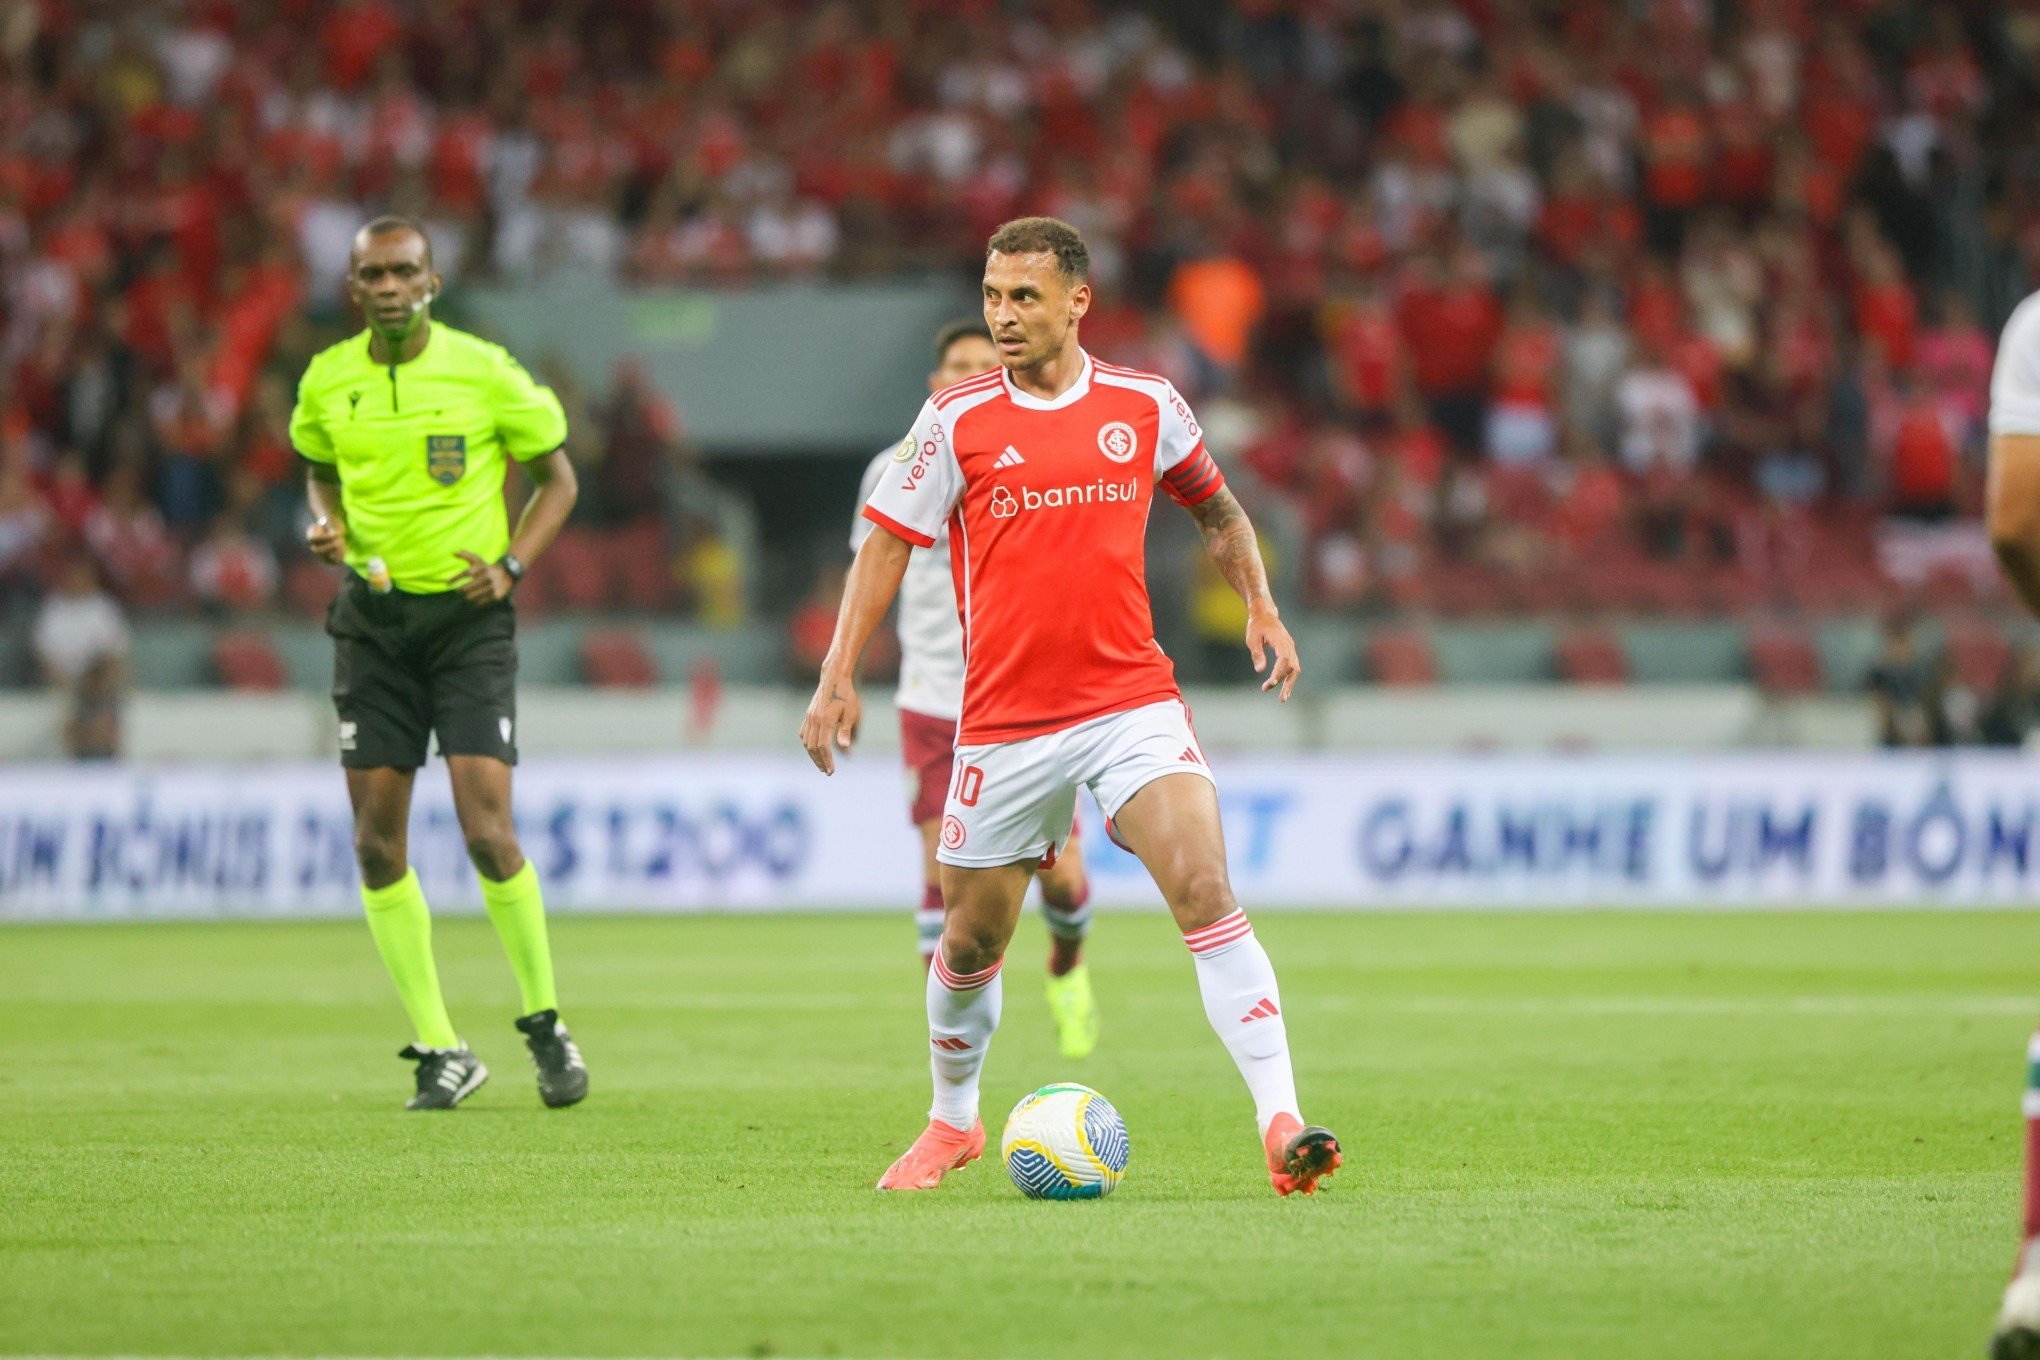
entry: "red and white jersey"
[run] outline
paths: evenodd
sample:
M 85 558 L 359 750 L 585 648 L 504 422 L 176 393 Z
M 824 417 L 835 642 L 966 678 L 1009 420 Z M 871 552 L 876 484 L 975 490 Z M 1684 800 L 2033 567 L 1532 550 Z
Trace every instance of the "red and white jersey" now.
M 895 696 L 896 707 L 955 723 L 961 712 L 964 683 L 963 636 L 950 564 L 946 525 L 932 546 L 913 550 L 897 598 L 897 629 L 901 650 L 899 684 Z M 859 506 L 866 502 L 882 477 L 894 468 L 894 446 L 880 451 L 866 470 L 860 490 Z M 854 521 L 850 542 L 854 553 L 874 529 L 874 523 L 860 514 Z
M 1225 486 L 1188 406 L 1165 378 L 1097 362 L 1086 353 L 1077 382 L 1059 397 L 1047 401 L 1016 389 L 1002 368 L 943 389 L 928 401 L 865 505 L 864 516 L 917 546 L 929 547 L 946 526 L 965 645 L 966 675 L 958 745 L 986 745 L 1058 731 L 1096 718 L 1179 696 L 1172 665 L 1155 640 L 1144 569 L 1146 523 L 1156 484 L 1187 506 L 1206 500 Z

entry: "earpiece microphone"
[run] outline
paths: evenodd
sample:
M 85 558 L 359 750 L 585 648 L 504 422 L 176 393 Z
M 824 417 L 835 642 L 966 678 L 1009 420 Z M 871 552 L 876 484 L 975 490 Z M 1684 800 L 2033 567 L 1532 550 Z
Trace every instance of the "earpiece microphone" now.
M 428 291 L 421 299 L 411 304 L 411 310 L 413 314 L 419 313 L 432 304 L 436 297 L 436 292 Z

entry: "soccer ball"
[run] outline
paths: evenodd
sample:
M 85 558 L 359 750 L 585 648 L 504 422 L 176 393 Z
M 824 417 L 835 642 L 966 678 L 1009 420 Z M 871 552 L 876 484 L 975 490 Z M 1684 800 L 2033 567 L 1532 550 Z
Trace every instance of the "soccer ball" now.
M 1001 1138 L 1001 1153 L 1008 1175 L 1029 1198 L 1062 1200 L 1103 1198 L 1121 1181 L 1130 1157 L 1130 1143 L 1123 1118 L 1101 1094 L 1081 1084 L 1061 1083 L 1045 1086 L 1023 1098 L 1010 1113 Z

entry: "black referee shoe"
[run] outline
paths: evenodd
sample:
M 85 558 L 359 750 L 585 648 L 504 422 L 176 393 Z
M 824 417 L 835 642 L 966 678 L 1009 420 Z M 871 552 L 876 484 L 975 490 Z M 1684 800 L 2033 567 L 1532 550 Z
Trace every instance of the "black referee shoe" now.
M 519 1018 L 514 1021 L 515 1028 L 522 1032 L 536 1068 L 539 1091 L 544 1105 L 554 1108 L 569 1106 L 585 1098 L 588 1090 L 588 1073 L 580 1051 L 554 1008 Z
M 450 1049 L 427 1049 L 412 1045 L 400 1051 L 399 1056 L 416 1062 L 416 1094 L 405 1103 L 408 1110 L 433 1110 L 454 1108 L 488 1079 L 488 1070 L 468 1048 Z

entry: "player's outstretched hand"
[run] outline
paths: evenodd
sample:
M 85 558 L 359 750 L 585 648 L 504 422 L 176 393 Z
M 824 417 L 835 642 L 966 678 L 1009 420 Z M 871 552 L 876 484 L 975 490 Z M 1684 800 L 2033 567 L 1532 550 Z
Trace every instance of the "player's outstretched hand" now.
M 1267 692 L 1279 686 L 1279 699 L 1284 702 L 1288 700 L 1301 672 L 1300 660 L 1294 640 L 1279 618 L 1271 613 L 1255 613 L 1250 615 L 1246 635 L 1246 644 L 1257 672 L 1268 672 L 1260 690 Z M 1270 669 L 1267 653 L 1273 651 L 1274 663 Z
M 835 751 L 839 749 L 847 752 L 852 746 L 861 718 L 861 701 L 851 680 L 824 675 L 807 709 L 800 731 L 801 742 L 816 767 L 826 775 L 833 775 L 835 768 Z
M 463 570 L 449 579 L 449 585 L 460 590 L 468 602 L 478 605 L 491 604 L 504 598 L 509 594 L 514 584 L 507 570 L 499 565 L 489 563 L 473 552 L 462 550 L 455 554 L 468 564 Z
M 331 564 L 342 564 L 345 559 L 345 533 L 343 528 L 324 516 L 320 516 L 308 527 L 306 536 L 308 549 L 317 558 Z

